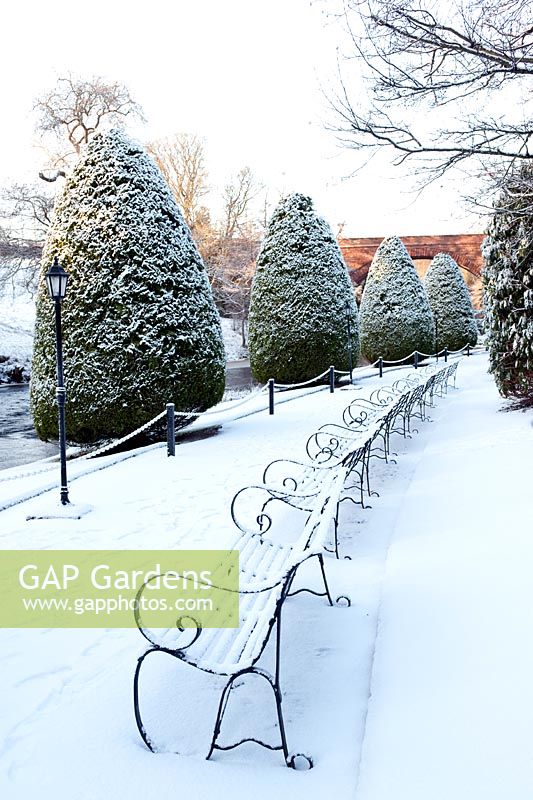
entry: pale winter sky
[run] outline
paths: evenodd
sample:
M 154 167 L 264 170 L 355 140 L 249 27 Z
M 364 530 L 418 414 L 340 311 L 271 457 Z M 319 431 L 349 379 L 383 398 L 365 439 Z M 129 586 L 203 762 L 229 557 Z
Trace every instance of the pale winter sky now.
M 142 141 L 176 132 L 193 132 L 205 138 L 211 184 L 215 191 L 232 172 L 247 164 L 268 188 L 271 201 L 276 202 L 281 192 L 298 191 L 311 194 L 319 211 L 336 231 L 343 222 L 345 235 L 364 236 L 452 233 L 482 230 L 482 223 L 467 215 L 460 202 L 458 181 L 437 184 L 416 200 L 403 176 L 380 159 L 348 179 L 360 163 L 355 152 L 341 148 L 324 125 L 333 118 L 323 95 L 336 86 L 336 46 L 341 42 L 339 29 L 322 14 L 325 4 L 298 0 L 156 0 L 143 5 L 133 0 L 93 0 L 83 5 L 62 0 L 17 0 L 3 8 L 3 39 L 0 57 L 4 114 L 0 155 L 0 184 L 12 180 L 32 180 L 43 162 L 33 134 L 32 104 L 36 96 L 54 84 L 57 77 L 70 71 L 82 76 L 101 75 L 124 82 L 144 110 L 149 123 L 132 131 Z

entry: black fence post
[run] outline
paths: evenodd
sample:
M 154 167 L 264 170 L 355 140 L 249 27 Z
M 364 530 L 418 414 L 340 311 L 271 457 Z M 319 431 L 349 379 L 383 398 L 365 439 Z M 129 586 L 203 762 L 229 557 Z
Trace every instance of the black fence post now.
M 414 352 L 414 365 L 415 369 L 418 369 L 418 352 L 416 349 Z
M 448 349 L 446 346 L 444 349 L 444 357 L 445 363 L 447 362 L 448 358 Z
M 269 415 L 274 415 L 274 379 L 270 378 L 268 382 L 269 402 Z
M 166 404 L 167 424 L 167 456 L 175 456 L 175 405 L 171 403 Z
M 379 377 L 382 378 L 383 376 L 383 357 L 379 357 Z
M 334 391 L 335 371 L 334 366 L 330 366 L 329 369 L 329 381 L 330 393 L 333 393 Z
M 470 345 L 471 344 L 467 343 L 467 356 L 470 356 Z

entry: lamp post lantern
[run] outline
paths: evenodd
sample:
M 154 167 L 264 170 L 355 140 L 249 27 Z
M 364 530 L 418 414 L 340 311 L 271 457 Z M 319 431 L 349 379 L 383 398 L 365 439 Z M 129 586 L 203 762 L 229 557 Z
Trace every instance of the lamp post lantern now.
M 59 262 L 55 255 L 52 266 L 45 276 L 47 288 L 50 296 L 54 303 L 55 309 L 57 381 L 57 395 L 59 430 L 59 439 L 61 470 L 61 478 L 60 499 L 63 506 L 69 503 L 67 480 L 66 459 L 66 439 L 65 412 L 66 390 L 64 384 L 62 347 L 61 312 L 61 303 L 66 294 L 68 275 Z

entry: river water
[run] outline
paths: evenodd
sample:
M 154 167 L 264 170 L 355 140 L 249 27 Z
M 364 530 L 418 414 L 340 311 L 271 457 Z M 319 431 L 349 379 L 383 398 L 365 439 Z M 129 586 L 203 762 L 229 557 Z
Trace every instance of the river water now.
M 20 465 L 51 456 L 58 453 L 58 444 L 51 442 L 43 442 L 38 439 L 34 430 L 29 408 L 29 389 L 27 384 L 15 384 L 0 387 L 0 469 Z
M 57 454 L 59 445 L 55 442 L 43 442 L 39 440 L 34 430 L 29 408 L 29 384 L 10 384 L 0 387 L 0 470 L 28 463 Z M 226 389 L 237 389 L 250 388 L 252 383 L 250 368 L 246 362 L 232 362 L 228 367 L 226 375 Z

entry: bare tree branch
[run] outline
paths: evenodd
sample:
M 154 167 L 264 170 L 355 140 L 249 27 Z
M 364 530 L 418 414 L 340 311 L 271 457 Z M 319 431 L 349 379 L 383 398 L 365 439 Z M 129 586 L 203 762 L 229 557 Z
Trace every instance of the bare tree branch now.
M 11 232 L 20 236 L 24 232 L 33 236 L 36 241 L 43 239 L 52 220 L 53 204 L 53 197 L 35 184 L 12 184 L 3 191 L 1 196 L 0 217 L 10 221 Z
M 202 204 L 202 198 L 209 192 L 208 179 L 205 161 L 204 141 L 196 135 L 182 133 L 148 143 L 147 149 L 158 165 L 183 212 L 186 221 L 194 235 L 201 226 L 205 224 L 208 213 L 206 208 Z
M 60 177 L 66 177 L 65 167 L 70 167 L 80 154 L 82 148 L 96 131 L 108 124 L 120 124 L 126 117 L 133 116 L 144 119 L 139 105 L 133 101 L 126 87 L 118 82 L 106 82 L 101 76 L 86 80 L 70 75 L 58 79 L 56 87 L 46 93 L 34 103 L 34 110 L 40 115 L 36 128 L 42 139 L 46 133 L 52 133 L 57 139 L 66 141 L 67 150 L 53 155 L 47 169 L 39 172 L 39 177 L 47 183 L 53 183 Z M 19 279 L 30 290 L 35 287 L 43 241 L 52 218 L 53 197 L 40 186 L 25 184 L 12 184 L 1 193 L 0 216 L 4 224 L 0 231 L 0 290 Z
M 37 278 L 42 250 L 42 243 L 26 238 L 14 236 L 9 230 L 0 227 L 0 294 L 10 286 L 13 291 L 17 288 L 22 287 L 32 295 L 37 287 Z
M 247 216 L 251 202 L 255 199 L 263 187 L 257 183 L 250 168 L 245 166 L 237 174 L 234 179 L 227 183 L 223 191 L 224 210 L 223 236 L 227 239 L 233 238 L 236 233 L 242 233 L 243 223 L 247 221 Z
M 332 127 L 344 145 L 353 149 L 388 150 L 395 154 L 396 165 L 414 161 L 419 169 L 434 179 L 459 164 L 477 159 L 481 164 L 492 163 L 501 168 L 503 164 L 530 160 L 533 124 L 530 106 L 533 73 L 533 8 L 528 0 L 451 0 L 446 4 L 432 0 L 344 0 L 342 19 L 351 45 L 351 52 L 343 64 L 362 66 L 369 86 L 368 98 L 355 103 L 341 69 L 339 92 L 330 100 L 338 120 Z M 507 106 L 500 119 L 491 114 L 494 92 L 508 85 L 522 85 L 526 91 L 524 104 Z M 433 111 L 444 106 L 457 109 L 457 117 L 451 126 L 431 125 Z
M 66 164 L 73 155 L 79 156 L 82 147 L 87 144 L 93 134 L 105 124 L 121 125 L 128 116 L 144 120 L 142 109 L 132 98 L 127 88 L 119 82 L 110 82 L 99 76 L 86 79 L 69 74 L 59 78 L 55 87 L 36 100 L 33 110 L 38 114 L 37 131 L 41 133 L 52 133 L 60 140 L 67 140 L 70 150 L 60 158 Z

